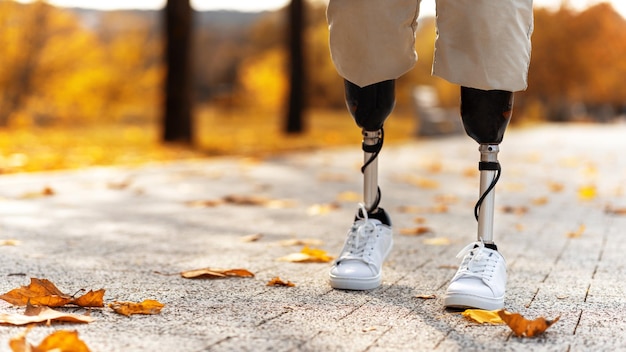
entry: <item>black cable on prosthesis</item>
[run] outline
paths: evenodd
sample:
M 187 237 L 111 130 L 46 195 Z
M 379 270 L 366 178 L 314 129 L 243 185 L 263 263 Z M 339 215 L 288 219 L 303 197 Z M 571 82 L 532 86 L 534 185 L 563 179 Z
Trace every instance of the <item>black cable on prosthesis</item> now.
M 367 153 L 371 153 L 371 155 L 361 168 L 362 174 L 365 174 L 366 169 L 378 156 L 383 146 L 384 136 L 384 130 L 382 127 L 379 129 L 380 135 L 376 144 L 370 145 L 366 144 L 363 140 L 362 147 L 363 151 Z M 382 195 L 381 196 L 381 191 L 379 186 L 377 186 L 377 194 L 376 199 L 369 210 L 373 210 L 377 209 L 380 203 Z
M 486 190 L 480 197 L 477 202 L 474 209 L 474 214 L 477 222 L 479 218 L 479 213 L 480 207 L 488 194 L 493 190 L 499 179 L 501 174 L 501 165 L 497 162 L 479 162 L 479 170 L 481 171 L 485 170 L 490 171 L 496 171 L 495 177 L 494 177 L 489 186 Z

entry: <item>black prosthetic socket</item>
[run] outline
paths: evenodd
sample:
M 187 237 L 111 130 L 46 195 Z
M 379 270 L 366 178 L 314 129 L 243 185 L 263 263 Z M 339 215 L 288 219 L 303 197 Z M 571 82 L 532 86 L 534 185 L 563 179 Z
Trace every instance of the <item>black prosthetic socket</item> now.
M 382 208 L 378 207 L 377 209 L 372 212 L 368 212 L 367 216 L 368 216 L 369 219 L 376 219 L 380 221 L 381 221 L 381 223 L 386 225 L 391 226 L 391 220 L 389 216 L 386 211 Z M 359 209 L 356 218 L 355 216 L 355 221 L 359 219 L 363 219 L 364 217 L 361 209 Z
M 376 131 L 381 129 L 386 119 L 392 111 L 395 105 L 395 80 L 387 80 L 363 87 L 360 87 L 346 80 L 344 81 L 346 102 L 349 110 L 358 126 L 367 131 Z
M 485 247 L 496 251 L 498 250 L 497 246 L 493 243 L 485 243 L 484 245 Z M 475 246 L 474 247 L 474 248 L 478 248 L 478 245 L 477 245 Z
M 498 144 L 502 141 L 505 130 L 510 120 L 512 114 L 513 100 L 513 93 L 508 91 L 498 90 L 483 90 L 465 87 L 461 87 L 461 115 L 464 127 L 467 134 L 476 141 L 481 144 Z

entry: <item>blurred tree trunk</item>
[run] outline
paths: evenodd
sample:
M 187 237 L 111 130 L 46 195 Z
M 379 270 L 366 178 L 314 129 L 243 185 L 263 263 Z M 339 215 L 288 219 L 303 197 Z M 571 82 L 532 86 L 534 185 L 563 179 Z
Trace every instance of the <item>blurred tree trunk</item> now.
M 290 55 L 290 87 L 288 93 L 288 103 L 287 114 L 285 122 L 285 132 L 289 134 L 294 134 L 304 132 L 303 118 L 305 77 L 304 70 L 303 37 L 304 29 L 304 0 L 291 0 L 288 10 L 288 34 L 289 32 L 288 44 Z
M 191 72 L 192 65 L 191 58 L 192 50 L 191 45 L 193 14 L 189 0 L 167 0 L 165 8 L 165 52 L 166 74 L 164 91 L 165 97 L 163 116 L 163 127 L 162 138 L 164 142 L 173 142 L 193 145 L 192 101 Z

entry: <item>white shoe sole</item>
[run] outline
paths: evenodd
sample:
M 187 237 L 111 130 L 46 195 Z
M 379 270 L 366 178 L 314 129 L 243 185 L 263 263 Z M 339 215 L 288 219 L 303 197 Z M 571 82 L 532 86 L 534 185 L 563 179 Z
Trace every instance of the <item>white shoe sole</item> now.
M 373 277 L 360 278 L 342 277 L 330 274 L 330 278 L 329 282 L 331 287 L 335 289 L 354 290 L 367 290 L 374 289 L 380 286 L 382 282 L 382 263 L 381 265 L 381 269 L 378 275 Z M 387 251 L 384 256 L 383 263 L 386 259 L 390 253 L 393 247 L 393 240 L 392 240 Z
M 465 294 L 447 294 L 444 298 L 444 306 L 448 308 L 460 308 L 462 309 L 471 308 L 487 310 L 498 310 L 504 308 L 504 297 L 492 298 L 488 298 Z

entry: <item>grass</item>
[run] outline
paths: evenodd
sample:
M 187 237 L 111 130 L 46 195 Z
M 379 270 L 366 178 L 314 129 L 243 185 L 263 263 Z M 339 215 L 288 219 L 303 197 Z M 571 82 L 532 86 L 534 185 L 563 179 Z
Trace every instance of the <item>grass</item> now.
M 274 113 L 203 108 L 196 115 L 196 148 L 160 144 L 160 127 L 157 123 L 125 124 L 114 124 L 110 123 L 93 125 L 44 127 L 21 126 L 0 130 L 0 173 L 10 173 L 73 169 L 95 166 L 138 165 L 156 161 L 168 161 L 207 158 L 218 156 L 249 156 L 262 157 L 286 152 L 343 146 L 353 146 L 360 149 L 361 136 L 360 130 L 346 111 L 329 111 L 311 110 L 306 113 L 306 132 L 298 135 L 286 135 L 282 133 L 282 115 Z M 414 131 L 414 118 L 409 114 L 398 113 L 391 116 L 385 126 L 385 143 L 394 143 L 411 139 Z

